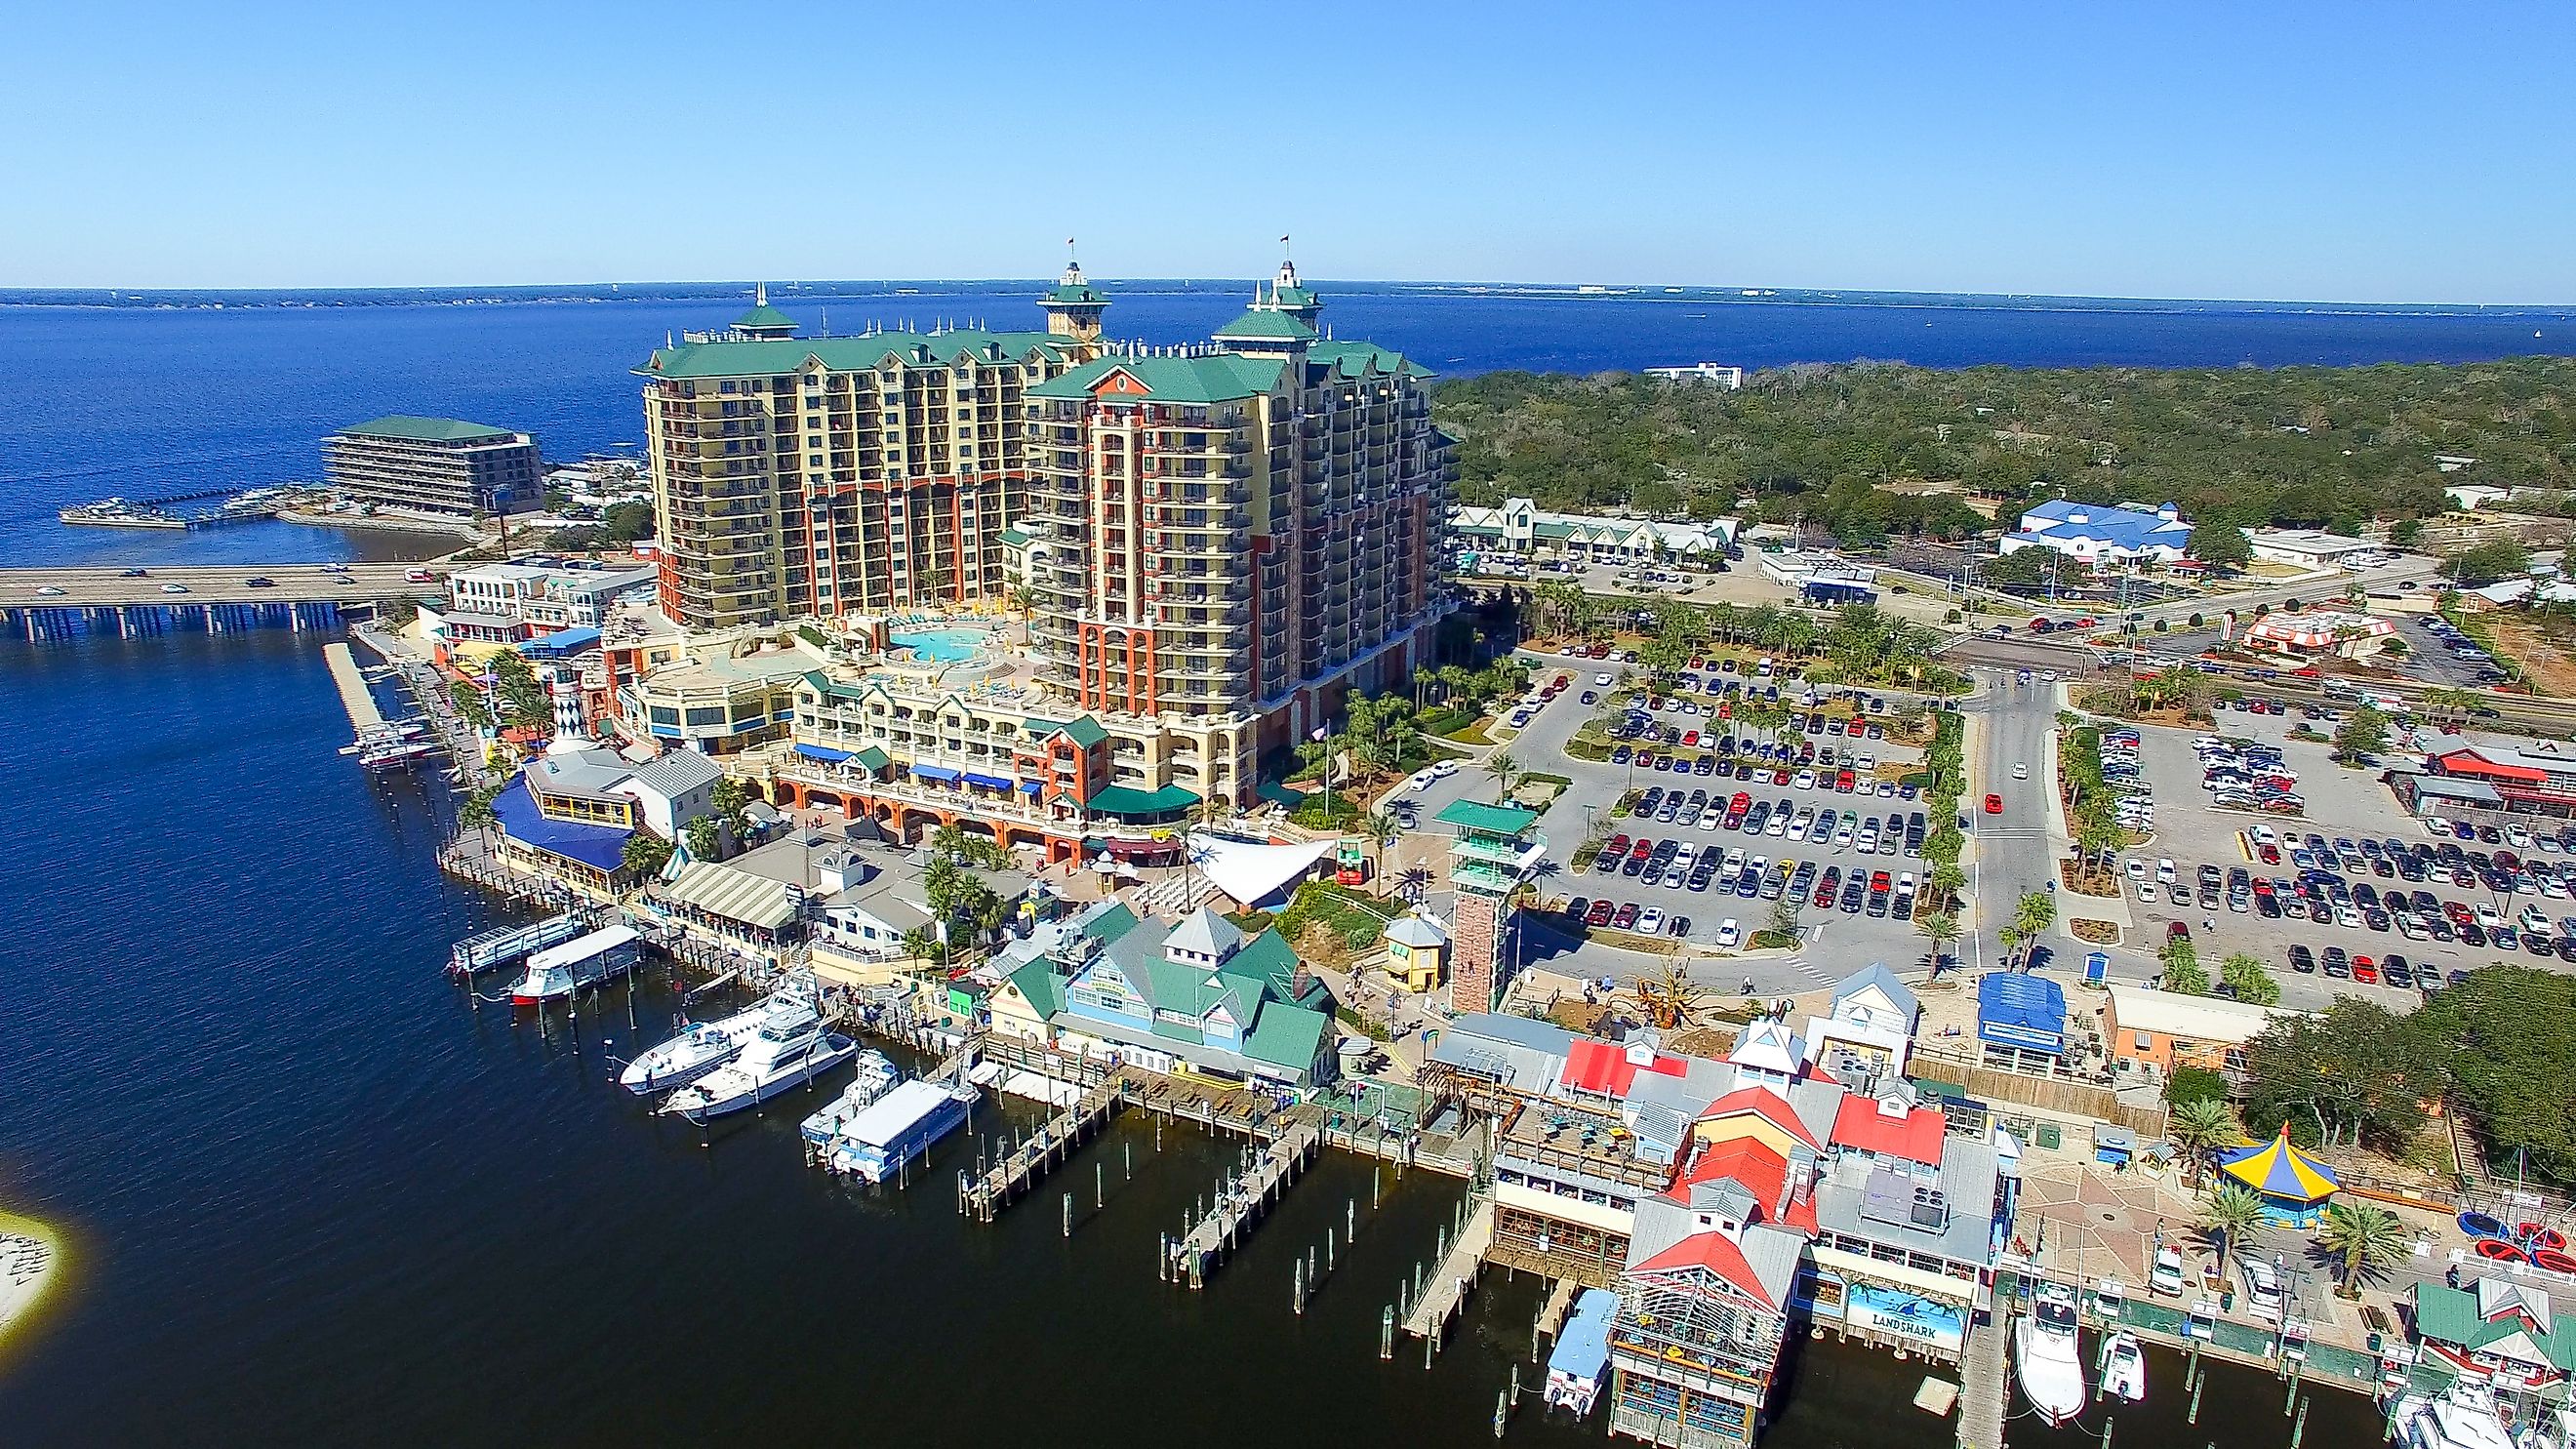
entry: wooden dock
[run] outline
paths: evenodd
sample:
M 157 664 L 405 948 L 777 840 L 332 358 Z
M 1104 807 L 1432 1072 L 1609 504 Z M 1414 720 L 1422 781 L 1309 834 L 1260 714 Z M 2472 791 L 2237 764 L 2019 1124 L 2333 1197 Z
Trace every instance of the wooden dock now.
M 362 736 L 385 729 L 387 723 L 346 642 L 334 641 L 325 645 L 323 651 L 327 666 L 355 729 Z
M 1962 1387 L 1958 1405 L 1957 1443 L 1961 1449 L 2003 1449 L 2007 1402 L 2009 1391 L 2005 1349 L 2010 1333 L 2010 1308 L 2000 1301 L 1988 1322 L 1971 1325 L 1961 1364 Z
M 991 1222 L 999 1209 L 1034 1186 L 1039 1179 L 1068 1159 L 1079 1142 L 1106 1126 L 1125 1100 L 1126 1083 L 1113 1076 L 1090 1087 L 1078 1101 L 1046 1122 L 1040 1129 L 971 1182 L 961 1173 L 959 1212 L 983 1222 Z
M 1178 1240 L 1166 1240 L 1167 1268 L 1194 1288 L 1204 1287 L 1205 1274 L 1217 1259 L 1237 1246 L 1258 1217 L 1283 1194 L 1296 1175 L 1320 1151 L 1321 1133 L 1315 1121 L 1305 1117 L 1290 1117 L 1282 1120 L 1283 1133 L 1270 1139 L 1254 1162 L 1238 1177 L 1221 1187 L 1216 1200 L 1195 1225 Z
M 1407 1313 L 1402 1328 L 1409 1337 L 1432 1339 L 1443 1336 L 1452 1317 L 1461 1310 L 1468 1293 L 1480 1276 L 1486 1252 L 1494 1238 L 1495 1203 L 1490 1197 L 1479 1199 L 1448 1252 Z

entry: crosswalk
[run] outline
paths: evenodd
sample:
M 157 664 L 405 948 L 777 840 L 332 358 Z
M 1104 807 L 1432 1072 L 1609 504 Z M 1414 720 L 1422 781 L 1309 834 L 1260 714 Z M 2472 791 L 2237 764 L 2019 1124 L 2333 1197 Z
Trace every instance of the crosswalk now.
M 1835 979 L 1808 962 L 1802 951 L 1792 953 L 1783 964 L 1819 985 L 1829 987 L 1838 984 Z

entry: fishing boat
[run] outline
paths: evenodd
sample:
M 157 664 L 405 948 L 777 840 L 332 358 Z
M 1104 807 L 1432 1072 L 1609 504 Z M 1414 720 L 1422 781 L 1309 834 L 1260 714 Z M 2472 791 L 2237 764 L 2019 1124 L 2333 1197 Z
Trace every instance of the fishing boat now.
M 826 1159 L 826 1166 L 876 1184 L 900 1177 L 902 1170 L 925 1154 L 939 1140 L 964 1124 L 979 1093 L 973 1086 L 961 1083 L 953 1085 L 916 1080 L 903 1082 L 843 1126 Z
M 752 1108 L 799 1085 L 810 1085 L 817 1077 L 854 1057 L 860 1049 L 851 1037 L 827 1030 L 811 1006 L 796 1005 L 771 1012 L 759 1025 L 736 1058 L 713 1069 L 696 1082 L 674 1091 L 659 1110 L 663 1113 L 703 1120 Z
M 2399 1396 L 2391 1413 L 2391 1441 L 2403 1449 L 2519 1449 L 2514 1438 L 2507 1430 L 2490 1385 L 2464 1376 L 2439 1393 L 2411 1392 Z
M 530 956 L 525 974 L 510 989 L 513 1005 L 528 1006 L 570 997 L 577 991 L 621 977 L 634 968 L 638 958 L 639 934 L 628 926 L 616 925 L 596 930 Z
M 813 1014 L 817 998 L 816 987 L 810 972 L 792 973 L 774 993 L 745 1010 L 716 1020 L 688 1024 L 676 1035 L 639 1054 L 621 1072 L 620 1084 L 639 1097 L 686 1087 L 738 1057 L 772 1015 L 781 1012 Z
M 2146 1393 L 2146 1362 L 2142 1344 L 2132 1333 L 2122 1330 L 2109 1336 L 2105 1343 L 2100 1369 L 2104 1391 L 2130 1403 L 2142 1402 Z
M 847 1124 L 902 1082 L 903 1073 L 888 1057 L 872 1049 L 859 1052 L 855 1076 L 835 1100 L 805 1118 L 799 1130 L 806 1141 L 818 1148 L 828 1148 Z
M 2036 1292 L 2032 1312 L 2017 1323 L 2014 1330 L 2016 1376 L 2025 1397 L 2053 1427 L 2073 1419 L 2085 1404 L 2086 1384 L 2081 1357 L 2074 1290 L 2058 1283 L 2042 1283 Z

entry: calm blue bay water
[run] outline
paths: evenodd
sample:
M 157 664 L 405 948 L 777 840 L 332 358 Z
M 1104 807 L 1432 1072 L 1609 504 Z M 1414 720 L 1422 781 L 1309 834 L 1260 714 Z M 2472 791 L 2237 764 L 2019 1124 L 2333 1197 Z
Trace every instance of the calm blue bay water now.
M 670 333 L 719 326 L 744 308 L 740 296 L 418 305 L 188 307 L 14 305 L 0 292 L 0 355 L 10 359 L 14 404 L 0 419 L 0 562 L 321 561 L 348 547 L 332 534 L 291 524 L 257 525 L 189 536 L 61 527 L 52 514 L 67 503 L 317 478 L 320 439 L 336 427 L 390 412 L 456 416 L 535 432 L 551 458 L 634 447 L 641 433 L 636 366 Z M 1326 319 L 1339 335 L 1371 337 L 1446 373 L 1507 369 L 1592 371 L 1711 360 L 1761 367 L 1870 358 L 1934 365 L 2272 365 L 2474 360 L 2576 348 L 2576 309 L 2322 310 L 2257 304 L 2032 302 L 1961 298 L 1747 300 L 1711 291 L 1588 297 L 1326 285 Z M 1008 327 L 1039 325 L 1031 285 L 923 284 L 915 296 L 847 283 L 831 298 L 782 289 L 772 295 L 810 331 L 977 320 Z M 1201 339 L 1241 308 L 1248 286 L 1113 284 L 1112 332 L 1162 343 Z M 323 301 L 382 301 L 382 294 L 323 294 Z
M 371 783 L 335 751 L 349 736 L 313 637 L 273 633 L 41 645 L 0 638 L 0 1002 L 0 1202 L 66 1228 L 73 1272 L 50 1312 L 0 1352 L 0 1445 L 677 1445 L 703 1442 L 1305 1446 L 1323 1440 L 1478 1445 L 1537 1306 L 1535 1284 L 1495 1277 L 1436 1366 L 1375 1358 L 1377 1313 L 1430 1247 L 1457 1185 L 1413 1178 L 1371 1215 L 1369 1167 L 1328 1160 L 1198 1296 L 1154 1281 L 1152 1245 L 1211 1184 L 1232 1146 L 1132 1122 L 992 1227 L 961 1222 L 943 1185 L 970 1150 L 953 1141 L 908 1195 L 854 1193 L 799 1167 L 791 1111 L 714 1134 L 656 1123 L 614 1088 L 606 1057 L 664 1029 L 674 1004 L 658 985 L 610 997 L 572 1028 L 471 1009 L 437 972 L 451 941 L 497 917 L 432 868 L 447 805 L 412 782 Z M 58 527 L 51 510 L 75 499 L 311 476 L 317 438 L 338 424 L 390 411 L 460 414 L 533 429 L 562 457 L 634 437 L 633 363 L 669 329 L 719 323 L 738 300 L 188 311 L 0 307 L 15 402 L 0 418 L 0 562 L 317 557 L 383 545 L 280 524 L 170 539 Z M 1674 303 L 1353 294 L 1326 315 L 1451 370 L 1903 355 L 1918 361 L 2296 361 L 2511 353 L 2530 318 L 2117 314 Z M 1922 1370 L 1886 1357 L 1801 1344 L 1777 1449 L 1933 1449 L 1946 1427 L 1905 1407 Z M 2124 1417 L 2120 1442 L 2276 1449 L 2286 1435 L 2269 1379 L 2217 1377 L 2198 1429 Z M 1120 329 L 1178 341 L 1224 320 L 1236 295 L 1121 295 Z M 1289 1313 L 1290 1263 L 1357 1199 L 1362 1235 L 1305 1316 Z M 1027 316 L 1014 292 L 832 304 L 832 319 Z M 2327 1396 L 2309 1443 L 2373 1443 L 2366 1407 Z M 1600 1434 L 1523 1411 L 1510 1430 L 1517 1444 L 1600 1443 Z M 1098 1162 L 1109 1201 L 1061 1238 L 1054 1192 L 1088 1192 Z

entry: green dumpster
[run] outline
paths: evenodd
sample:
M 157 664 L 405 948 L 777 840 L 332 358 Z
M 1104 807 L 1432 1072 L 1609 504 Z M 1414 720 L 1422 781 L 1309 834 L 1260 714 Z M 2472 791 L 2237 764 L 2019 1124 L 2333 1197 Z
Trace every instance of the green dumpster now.
M 2054 1150 L 2060 1147 L 2062 1138 L 2059 1126 L 2052 1123 L 2038 1125 L 2036 1132 L 2036 1143 L 2040 1148 Z

